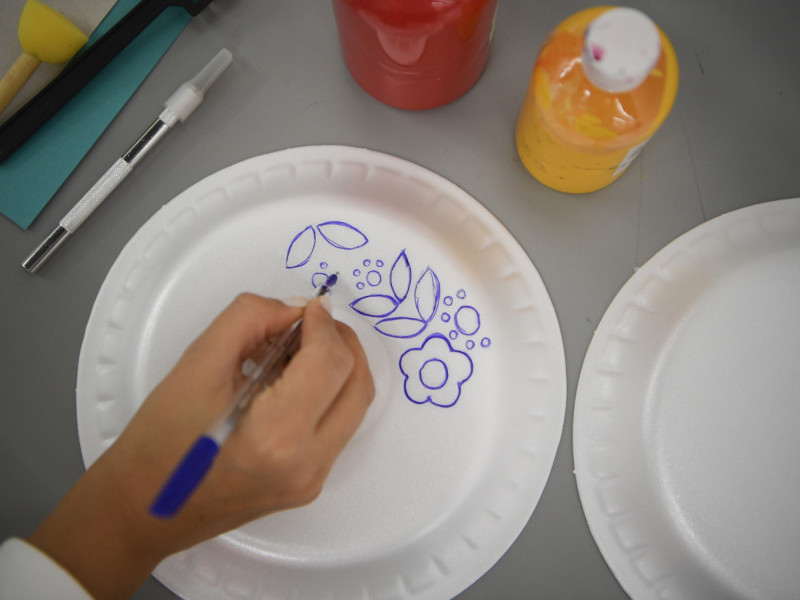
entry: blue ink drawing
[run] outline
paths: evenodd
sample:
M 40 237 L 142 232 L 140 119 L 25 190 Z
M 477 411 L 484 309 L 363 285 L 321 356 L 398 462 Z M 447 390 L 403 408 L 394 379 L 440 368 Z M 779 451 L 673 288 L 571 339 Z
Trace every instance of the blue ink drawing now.
M 377 331 L 389 337 L 407 339 L 419 335 L 434 318 L 438 306 L 441 286 L 438 277 L 430 267 L 425 270 L 416 283 L 413 296 L 416 315 L 408 316 L 391 316 L 404 302 L 409 294 L 412 278 L 412 270 L 405 250 L 402 250 L 394 262 L 389 273 L 389 282 L 392 295 L 384 294 L 372 294 L 355 299 L 349 306 L 363 316 L 382 318 L 373 326 Z M 382 279 L 378 271 L 372 270 L 367 273 L 367 282 L 373 287 L 379 285 Z M 361 263 L 365 266 L 370 266 L 372 262 L 367 259 Z
M 289 246 L 286 257 L 286 268 L 297 268 L 303 266 L 308 263 L 312 255 L 316 245 L 316 234 L 313 226 L 308 226 L 294 237 Z
M 317 230 L 323 238 L 332 246 L 339 249 L 352 250 L 365 246 L 368 242 L 368 238 L 358 229 L 347 223 L 336 221 L 329 221 L 317 225 Z
M 362 316 L 373 317 L 385 317 L 393 313 L 397 307 L 398 303 L 395 298 L 387 295 L 375 294 L 361 297 L 350 303 L 350 307 Z
M 376 270 L 370 270 L 366 276 L 367 282 L 370 286 L 375 287 L 381 284 L 382 278 L 380 272 Z
M 412 274 L 411 268 L 405 250 L 402 250 L 396 259 L 390 271 L 390 284 L 392 292 L 397 300 L 401 302 L 405 299 L 410 289 Z
M 444 408 L 454 406 L 461 396 L 462 386 L 472 377 L 474 366 L 468 351 L 478 352 L 477 347 L 487 348 L 492 344 L 489 337 L 481 337 L 479 344 L 471 338 L 482 328 L 481 315 L 476 307 L 466 304 L 467 290 L 459 287 L 454 294 L 442 295 L 442 284 L 435 270 L 427 265 L 416 278 L 407 250 L 403 248 L 385 272 L 384 260 L 374 257 L 357 256 L 355 261 L 336 269 L 327 254 L 311 277 L 312 286 L 316 288 L 328 278 L 327 270 L 352 273 L 356 289 L 370 292 L 353 300 L 349 305 L 354 312 L 366 318 L 374 319 L 373 328 L 382 335 L 399 340 L 412 340 L 427 330 L 440 328 L 440 331 L 429 331 L 421 346 L 408 348 L 401 355 L 398 366 L 404 377 L 403 394 L 416 405 L 428 404 Z M 308 225 L 291 239 L 284 262 L 288 270 L 307 266 L 322 239 L 330 248 L 352 252 L 366 246 L 370 240 L 360 229 L 347 222 L 331 220 L 315 225 Z M 440 305 L 448 307 L 436 320 Z M 454 348 L 456 341 L 462 349 Z
M 462 386 L 473 374 L 473 363 L 468 354 L 454 349 L 445 337 L 437 333 L 427 337 L 421 347 L 408 349 L 400 356 L 399 367 L 405 378 L 404 391 L 407 398 L 418 405 L 428 402 L 439 407 L 450 407 L 456 404 L 461 394 Z
M 467 305 L 462 305 L 456 312 L 454 318 L 454 323 L 457 330 L 462 334 L 470 336 L 475 334 L 480 329 L 480 314 L 474 307 Z
M 317 239 L 316 231 L 331 246 L 338 249 L 353 250 L 365 246 L 369 240 L 360 230 L 347 223 L 335 221 L 330 221 L 319 224 L 315 227 L 310 225 L 306 227 L 291 240 L 286 257 L 286 268 L 292 269 L 304 266 L 308 263 L 316 247 Z
M 439 301 L 440 285 L 438 278 L 434 272 L 428 267 L 419 278 L 414 289 L 414 303 L 417 315 L 412 317 L 404 316 L 385 318 L 375 324 L 374 328 L 381 333 L 390 337 L 403 338 L 410 338 L 420 334 L 434 318 Z M 404 250 L 394 263 L 390 280 L 394 281 L 394 270 L 400 271 L 396 281 L 403 282 L 407 268 L 408 278 L 408 284 L 400 283 L 400 289 L 406 288 L 402 293 L 402 298 L 397 292 L 393 282 L 392 287 L 399 306 L 408 295 L 408 289 L 411 279 L 411 270 Z
M 329 276 L 327 273 L 321 272 L 317 272 L 312 275 L 312 285 L 316 290 L 320 285 L 324 284 Z
M 426 323 L 432 320 L 438 307 L 441 287 L 439 280 L 435 272 L 429 266 L 418 281 L 415 287 L 414 299 L 418 314 Z

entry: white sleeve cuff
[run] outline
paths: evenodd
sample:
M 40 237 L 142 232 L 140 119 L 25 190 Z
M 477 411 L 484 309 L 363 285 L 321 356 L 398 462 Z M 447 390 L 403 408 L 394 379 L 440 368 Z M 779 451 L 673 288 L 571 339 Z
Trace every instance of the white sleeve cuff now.
M 55 561 L 32 545 L 19 538 L 11 538 L 0 544 L 0 600 L 40 600 L 44 598 L 58 598 L 62 600 L 93 600 L 77 580 Z

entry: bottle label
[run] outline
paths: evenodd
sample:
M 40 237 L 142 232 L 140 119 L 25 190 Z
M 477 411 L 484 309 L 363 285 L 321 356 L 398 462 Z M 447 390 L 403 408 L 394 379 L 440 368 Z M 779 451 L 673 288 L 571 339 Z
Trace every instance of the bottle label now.
M 649 138 L 639 144 L 632 147 L 628 151 L 623 159 L 620 163 L 613 175 L 613 177 L 616 177 L 627 169 L 628 167 L 639 154 L 641 150 L 645 145 L 649 139 Z

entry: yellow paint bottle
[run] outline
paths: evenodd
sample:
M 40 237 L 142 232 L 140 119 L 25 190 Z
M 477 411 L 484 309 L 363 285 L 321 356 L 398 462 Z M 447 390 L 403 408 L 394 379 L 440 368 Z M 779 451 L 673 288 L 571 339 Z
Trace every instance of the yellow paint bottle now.
M 586 9 L 568 18 L 553 31 L 545 42 L 537 59 L 516 127 L 516 146 L 523 164 L 540 182 L 556 190 L 574 193 L 590 192 L 608 186 L 622 174 L 667 116 L 674 102 L 678 85 L 678 65 L 674 50 L 668 38 L 646 15 L 635 9 L 606 6 Z

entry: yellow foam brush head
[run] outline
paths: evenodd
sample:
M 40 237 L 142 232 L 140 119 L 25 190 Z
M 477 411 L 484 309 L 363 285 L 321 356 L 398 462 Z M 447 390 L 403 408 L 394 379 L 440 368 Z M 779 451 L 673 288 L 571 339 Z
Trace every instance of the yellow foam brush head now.
M 88 37 L 76 26 L 62 14 L 38 0 L 27 0 L 20 19 L 18 30 L 19 41 L 24 52 L 34 56 L 43 62 L 56 64 L 65 62 L 72 58 L 87 41 Z

